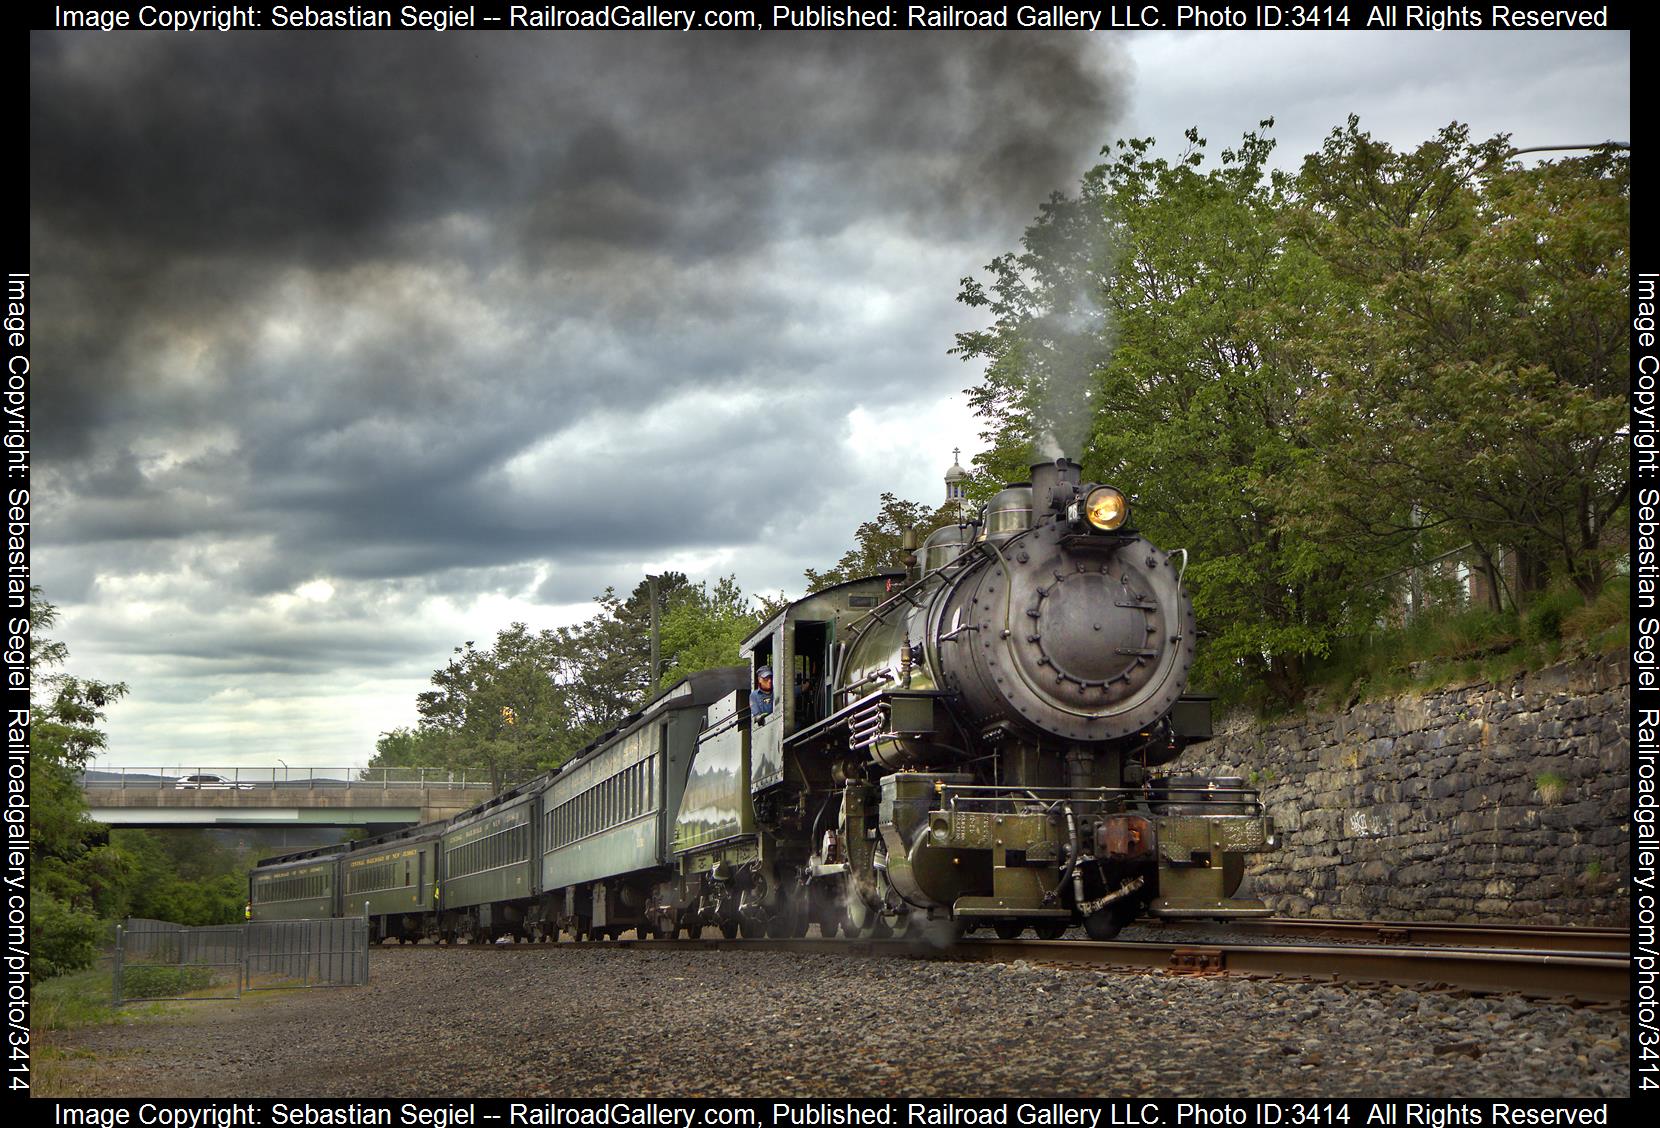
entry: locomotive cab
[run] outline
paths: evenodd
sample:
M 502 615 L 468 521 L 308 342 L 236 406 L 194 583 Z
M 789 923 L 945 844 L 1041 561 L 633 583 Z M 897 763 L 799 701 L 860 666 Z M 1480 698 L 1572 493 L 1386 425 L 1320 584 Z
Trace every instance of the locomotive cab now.
M 751 718 L 754 765 L 752 787 L 758 792 L 786 783 L 785 744 L 802 732 L 820 725 L 847 702 L 834 693 L 838 655 L 843 652 L 849 624 L 864 617 L 907 583 L 904 572 L 888 572 L 831 586 L 790 604 L 743 641 L 739 650 L 750 666 L 752 686 L 756 675 L 765 666 L 773 670 L 772 713 L 758 723 Z M 798 765 L 792 777 L 798 785 L 806 781 Z

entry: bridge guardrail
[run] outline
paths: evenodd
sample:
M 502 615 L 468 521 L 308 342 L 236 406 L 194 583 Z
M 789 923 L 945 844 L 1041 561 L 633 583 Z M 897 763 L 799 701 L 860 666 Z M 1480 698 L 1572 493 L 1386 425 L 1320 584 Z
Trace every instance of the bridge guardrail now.
M 488 772 L 426 768 L 144 767 L 102 767 L 95 764 L 78 777 L 83 789 L 232 791 L 237 790 L 403 789 L 476 791 L 487 796 L 499 789 Z M 500 782 L 499 788 L 510 787 L 523 780 L 513 776 Z

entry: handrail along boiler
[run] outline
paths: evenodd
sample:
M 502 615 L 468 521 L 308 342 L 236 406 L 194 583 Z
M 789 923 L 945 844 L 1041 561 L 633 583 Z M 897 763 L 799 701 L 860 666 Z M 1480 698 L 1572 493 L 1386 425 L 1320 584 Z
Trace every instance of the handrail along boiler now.
M 1028 927 L 1051 939 L 1076 922 L 1105 939 L 1141 913 L 1163 918 L 1267 915 L 1261 902 L 1238 897 L 1246 855 L 1275 847 L 1274 826 L 1243 781 L 1159 773 L 1188 745 L 1210 738 L 1209 698 L 1185 695 L 1196 629 L 1177 560 L 1136 533 L 1124 494 L 1111 486 L 1082 483 L 1078 465 L 1059 458 L 993 496 L 979 517 L 933 532 L 908 570 L 841 583 L 789 604 L 742 643 L 746 665 L 695 674 L 666 691 L 561 767 L 450 821 L 338 848 L 337 912 L 368 912 L 380 937 L 530 937 L 700 934 L 708 926 L 728 935 L 882 934 L 916 929 L 938 935 L 985 926 L 1008 938 Z M 251 878 L 254 917 L 283 911 L 270 897 L 269 874 L 303 860 L 293 855 L 264 862 Z M 774 669 L 772 712 L 751 716 L 749 694 L 761 666 Z

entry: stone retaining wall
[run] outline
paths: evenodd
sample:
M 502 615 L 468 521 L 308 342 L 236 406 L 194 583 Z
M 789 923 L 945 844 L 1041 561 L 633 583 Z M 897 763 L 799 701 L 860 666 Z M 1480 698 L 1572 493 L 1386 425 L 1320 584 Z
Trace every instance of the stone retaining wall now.
M 1344 713 L 1267 722 L 1236 716 L 1220 726 L 1217 739 L 1183 755 L 1180 769 L 1243 776 L 1258 787 L 1281 835 L 1281 848 L 1250 865 L 1245 890 L 1285 914 L 1353 918 L 1444 920 L 1525 920 L 1537 923 L 1628 924 L 1630 737 L 1629 666 L 1623 654 L 1569 663 L 1493 683 L 1470 684 L 1356 706 Z

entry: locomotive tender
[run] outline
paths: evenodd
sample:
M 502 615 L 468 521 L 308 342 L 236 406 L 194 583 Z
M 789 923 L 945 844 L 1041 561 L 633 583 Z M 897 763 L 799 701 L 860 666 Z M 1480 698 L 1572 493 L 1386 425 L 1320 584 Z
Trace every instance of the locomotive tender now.
M 1051 939 L 1075 923 L 1104 939 L 1141 913 L 1163 918 L 1266 915 L 1261 902 L 1237 897 L 1245 855 L 1275 847 L 1274 826 L 1243 781 L 1157 774 L 1189 744 L 1210 738 L 1209 699 L 1185 694 L 1196 629 L 1176 560 L 1134 532 L 1125 495 L 1110 486 L 1082 484 L 1077 465 L 1059 458 L 994 496 L 979 517 L 933 532 L 908 570 L 840 583 L 788 605 L 741 644 L 746 665 L 699 672 L 678 682 L 562 766 L 447 821 L 264 861 L 249 876 L 253 919 L 367 914 L 378 939 L 606 939 L 636 930 L 640 936 L 802 935 L 815 923 L 822 935 L 951 934 L 984 926 L 1009 939 L 1029 927 Z M 771 712 L 751 715 L 749 692 L 768 665 L 778 678 Z

